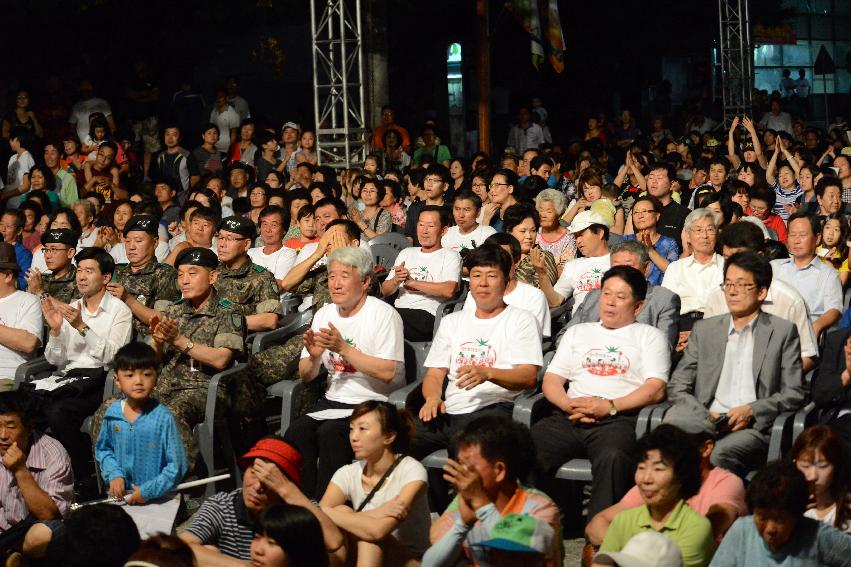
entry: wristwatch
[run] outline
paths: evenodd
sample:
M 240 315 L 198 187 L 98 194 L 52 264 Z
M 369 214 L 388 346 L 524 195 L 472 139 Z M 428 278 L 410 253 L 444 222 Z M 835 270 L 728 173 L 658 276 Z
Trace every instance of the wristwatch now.
M 78 331 L 82 337 L 85 337 L 89 329 L 88 325 L 84 324 L 80 330 Z
M 193 342 L 191 340 L 187 340 L 187 343 L 184 349 L 181 350 L 182 354 L 186 354 L 195 346 Z
M 616 416 L 618 412 L 613 400 L 609 399 L 611 400 L 608 400 L 610 407 L 609 412 L 609 416 L 612 417 Z

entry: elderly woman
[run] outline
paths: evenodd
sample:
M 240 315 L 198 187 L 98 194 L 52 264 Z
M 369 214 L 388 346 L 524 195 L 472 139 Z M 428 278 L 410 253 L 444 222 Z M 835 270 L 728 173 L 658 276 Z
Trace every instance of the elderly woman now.
M 791 463 L 775 462 L 768 465 L 757 474 L 747 489 L 747 503 L 752 515 L 738 519 L 732 526 L 722 541 L 711 563 L 711 567 L 728 567 L 766 565 L 790 565 L 846 566 L 851 564 L 851 538 L 827 523 L 803 516 L 807 509 L 810 492 L 804 475 Z
M 680 548 L 684 567 L 703 567 L 709 564 L 714 551 L 714 538 L 709 520 L 693 510 L 686 504 L 686 500 L 697 494 L 701 483 L 700 454 L 685 432 L 669 424 L 663 424 L 643 437 L 638 444 L 639 461 L 635 474 L 635 481 L 645 505 L 620 512 L 614 519 L 608 530 L 600 548 L 600 552 L 618 552 L 636 534 L 645 531 L 655 531 L 664 533 Z
M 351 462 L 353 453 L 347 437 L 349 426 L 348 418 L 357 405 L 368 400 L 386 401 L 390 393 L 404 385 L 403 327 L 401 318 L 392 306 L 367 294 L 373 275 L 373 261 L 369 252 L 358 247 L 341 247 L 328 255 L 328 286 L 332 301 L 317 311 L 310 328 L 304 335 L 304 346 L 299 363 L 299 374 L 304 383 L 315 380 L 323 367 L 328 373 L 326 392 L 309 412 L 291 424 L 285 435 L 286 439 L 299 449 L 304 456 L 303 487 L 306 494 L 313 498 L 321 497 L 336 470 Z M 345 227 L 335 226 L 330 230 L 341 231 Z
M 679 259 L 680 251 L 676 240 L 659 234 L 657 227 L 663 206 L 656 197 L 648 194 L 640 197 L 634 202 L 631 213 L 632 225 L 634 234 L 625 235 L 623 239 L 637 239 L 646 246 L 652 264 L 647 279 L 651 285 L 661 285 L 664 274 L 670 263 Z
M 562 266 L 567 262 L 574 259 L 578 253 L 575 238 L 560 221 L 567 207 L 567 202 L 563 193 L 554 189 L 547 189 L 535 196 L 535 203 L 540 219 L 540 228 L 536 239 L 537 244 L 542 250 L 550 252 L 556 260 L 560 272 Z
M 99 228 L 94 225 L 96 214 L 96 210 L 94 205 L 90 200 L 82 199 L 76 202 L 73 206 L 73 210 L 80 224 L 81 232 L 78 249 L 94 246 L 98 236 Z
M 503 232 L 510 234 L 516 238 L 521 246 L 521 259 L 516 271 L 516 277 L 518 281 L 541 288 L 541 280 L 548 280 L 552 286 L 558 279 L 558 273 L 555 259 L 552 253 L 541 250 L 536 243 L 540 221 L 539 212 L 529 203 L 519 203 L 508 208 L 505 212 L 503 219 Z M 532 253 L 533 249 L 538 250 L 542 253 L 544 269 L 539 272 L 533 263 Z

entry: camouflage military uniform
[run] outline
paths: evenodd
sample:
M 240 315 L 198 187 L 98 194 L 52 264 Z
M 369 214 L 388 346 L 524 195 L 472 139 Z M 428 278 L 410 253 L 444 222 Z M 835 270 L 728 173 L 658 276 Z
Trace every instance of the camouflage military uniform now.
M 260 266 L 249 261 L 238 268 L 231 269 L 220 263 L 217 269 L 218 275 L 216 283 L 216 287 L 219 297 L 226 299 L 235 304 L 235 307 L 240 308 L 244 316 L 265 313 L 281 313 L 280 296 L 276 282 L 271 272 Z
M 116 266 L 111 282 L 124 286 L 128 295 L 134 297 L 141 303 L 149 308 L 162 308 L 182 297 L 177 287 L 176 270 L 170 265 L 153 261 L 134 273 L 129 264 L 123 264 Z M 150 328 L 134 316 L 133 327 L 137 337 L 146 337 L 150 335 Z
M 70 271 L 66 276 L 56 280 L 52 274 L 46 274 L 42 275 L 43 287 L 44 291 L 54 298 L 67 304 L 80 297 L 76 284 L 76 267 L 72 265 Z

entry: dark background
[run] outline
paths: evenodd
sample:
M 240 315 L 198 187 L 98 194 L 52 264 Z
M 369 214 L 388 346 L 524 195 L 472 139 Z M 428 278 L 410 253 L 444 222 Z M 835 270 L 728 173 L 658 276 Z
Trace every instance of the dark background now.
M 70 99 L 76 99 L 76 82 L 85 75 L 94 79 L 98 91 L 120 115 L 124 81 L 138 58 L 147 60 L 161 88 L 164 110 L 182 79 L 192 78 L 210 104 L 213 90 L 230 74 L 238 75 L 254 116 L 275 126 L 292 119 L 311 126 L 313 117 L 312 72 L 308 0 L 214 0 L 202 3 L 168 0 L 86 0 L 75 2 L 52 0 L 7 0 L 3 3 L 5 71 L 0 78 L 0 109 L 7 110 L 15 95 L 5 92 L 19 85 L 30 89 L 36 102 L 47 76 L 59 76 Z M 538 95 L 544 100 L 553 132 L 582 132 L 586 115 L 620 106 L 637 112 L 661 80 L 661 61 L 664 56 L 689 57 L 690 67 L 687 79 L 692 105 L 710 96 L 711 50 L 719 34 L 715 0 L 673 1 L 668 0 L 559 2 L 566 44 L 566 70 L 558 76 L 546 62 L 538 71 L 531 64 L 529 38 L 503 3 L 491 0 L 491 19 L 492 86 L 511 111 L 494 115 L 494 136 L 498 146 L 517 106 Z M 461 42 L 465 59 L 464 87 L 469 127 L 474 127 L 476 100 L 476 21 L 474 0 L 385 0 L 387 8 L 386 33 L 388 47 L 390 100 L 398 109 L 400 121 L 415 133 L 426 116 L 436 115 L 439 125 L 446 126 L 446 48 L 450 42 Z M 275 37 L 286 57 L 279 76 L 268 62 L 251 57 L 263 38 Z M 752 18 L 768 24 L 783 18 L 774 1 L 751 0 Z

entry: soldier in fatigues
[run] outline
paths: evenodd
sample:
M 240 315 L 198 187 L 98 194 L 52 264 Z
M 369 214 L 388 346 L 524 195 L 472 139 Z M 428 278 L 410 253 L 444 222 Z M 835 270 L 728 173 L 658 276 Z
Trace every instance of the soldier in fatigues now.
M 155 309 L 161 309 L 180 298 L 180 293 L 177 287 L 176 270 L 167 264 L 159 263 L 156 259 L 155 252 L 158 240 L 158 231 L 159 223 L 155 217 L 148 215 L 134 215 L 124 228 L 124 244 L 129 263 L 116 266 L 112 282 L 107 286 L 108 291 L 117 298 L 125 302 L 134 314 L 133 326 L 138 341 L 150 336 L 149 320 L 156 313 Z
M 155 315 L 150 322 L 154 349 L 162 354 L 163 364 L 156 390 L 157 397 L 174 415 L 185 439 L 191 439 L 192 428 L 204 419 L 207 391 L 210 379 L 215 374 L 229 367 L 234 357 L 244 352 L 245 320 L 240 310 L 229 301 L 221 298 L 214 288 L 218 260 L 212 250 L 201 248 L 188 248 L 179 255 L 175 263 L 178 273 L 178 282 L 184 298 L 163 309 L 162 315 Z M 227 393 L 220 389 L 218 396 L 220 402 L 227 402 Z M 188 454 L 195 455 L 197 451 L 193 450 Z
M 41 242 L 44 247 L 45 262 L 50 270 L 51 274 L 43 274 L 31 269 L 27 276 L 28 286 L 27 291 L 36 295 L 46 293 L 52 297 L 64 303 L 69 304 L 80 297 L 76 284 L 76 268 L 73 263 L 78 243 L 79 234 L 70 229 L 49 229 L 41 236 Z
M 281 307 L 278 287 L 273 275 L 263 267 L 253 263 L 247 252 L 257 234 L 257 227 L 250 219 L 234 216 L 223 219 L 218 225 L 217 248 L 220 263 L 218 267 L 218 276 L 216 288 L 220 296 L 238 305 L 246 318 L 248 332 L 271 330 L 277 328 Z

